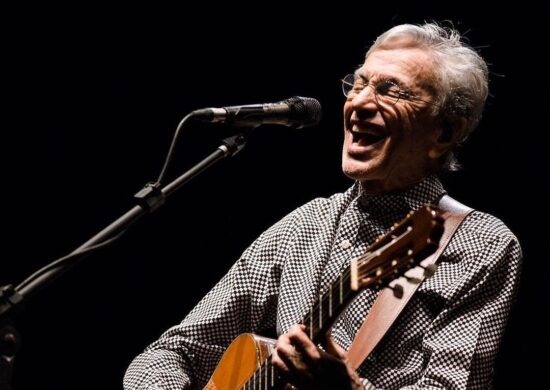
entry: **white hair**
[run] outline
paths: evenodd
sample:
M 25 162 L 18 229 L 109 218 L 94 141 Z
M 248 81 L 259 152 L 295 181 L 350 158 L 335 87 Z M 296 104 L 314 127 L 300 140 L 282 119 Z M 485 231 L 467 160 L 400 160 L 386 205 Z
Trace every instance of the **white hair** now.
M 442 120 L 451 117 L 459 117 L 467 119 L 467 127 L 465 135 L 459 142 L 463 142 L 475 128 L 479 122 L 488 93 L 488 68 L 484 59 L 472 48 L 461 40 L 461 34 L 454 29 L 442 27 L 434 23 L 427 23 L 421 26 L 405 24 L 394 27 L 380 35 L 369 49 L 366 55 L 367 58 L 374 50 L 414 46 L 428 51 L 434 59 L 437 69 L 434 102 L 435 114 L 440 115 Z M 452 151 L 442 166 L 449 170 L 457 170 L 459 165 Z

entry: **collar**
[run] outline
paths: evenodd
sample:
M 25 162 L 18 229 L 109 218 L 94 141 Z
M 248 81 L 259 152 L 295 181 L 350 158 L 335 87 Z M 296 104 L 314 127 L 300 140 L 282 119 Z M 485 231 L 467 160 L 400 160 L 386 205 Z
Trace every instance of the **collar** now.
M 384 214 L 390 212 L 407 212 L 411 210 L 416 210 L 427 203 L 437 204 L 439 200 L 446 192 L 437 176 L 430 175 L 404 190 L 382 194 L 372 194 L 365 191 L 359 182 L 355 182 L 354 186 L 352 187 L 357 195 L 357 200 L 358 204 L 364 211 L 374 214 Z

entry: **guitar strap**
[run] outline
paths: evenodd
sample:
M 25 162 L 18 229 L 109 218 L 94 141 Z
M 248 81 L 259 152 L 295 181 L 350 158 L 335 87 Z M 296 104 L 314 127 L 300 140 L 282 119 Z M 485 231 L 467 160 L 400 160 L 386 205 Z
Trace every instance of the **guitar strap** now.
M 403 287 L 403 295 L 397 298 L 392 289 L 388 288 L 383 289 L 379 294 L 353 341 L 347 354 L 348 359 L 356 370 L 376 346 L 389 329 L 417 289 L 425 278 L 424 272 L 421 267 L 415 267 L 405 274 L 415 282 L 410 282 L 403 276 L 391 282 L 390 287 L 398 284 Z M 444 224 L 444 230 L 439 247 L 435 253 L 423 260 L 420 264 L 423 268 L 435 264 L 447 246 L 455 232 L 462 222 L 473 210 L 447 195 L 443 195 L 438 205 L 443 212 Z

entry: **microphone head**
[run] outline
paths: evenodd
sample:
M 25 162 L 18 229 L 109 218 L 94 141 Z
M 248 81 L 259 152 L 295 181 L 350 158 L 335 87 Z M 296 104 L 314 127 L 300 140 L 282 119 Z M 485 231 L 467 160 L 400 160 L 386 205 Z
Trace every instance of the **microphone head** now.
M 313 98 L 296 96 L 285 100 L 282 102 L 288 104 L 291 109 L 291 119 L 296 129 L 318 125 L 321 119 L 322 113 L 321 106 L 318 100 Z

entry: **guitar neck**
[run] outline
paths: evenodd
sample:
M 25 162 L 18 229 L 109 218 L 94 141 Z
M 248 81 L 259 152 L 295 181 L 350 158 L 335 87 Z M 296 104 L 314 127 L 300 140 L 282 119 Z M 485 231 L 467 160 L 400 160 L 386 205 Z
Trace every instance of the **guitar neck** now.
M 320 294 L 317 300 L 306 315 L 302 323 L 306 326 L 306 331 L 312 341 L 317 343 L 322 341 L 322 336 L 325 335 L 342 312 L 355 297 L 359 291 L 357 280 L 357 273 L 356 271 L 357 263 L 353 260 L 352 263 L 329 287 L 324 293 Z

